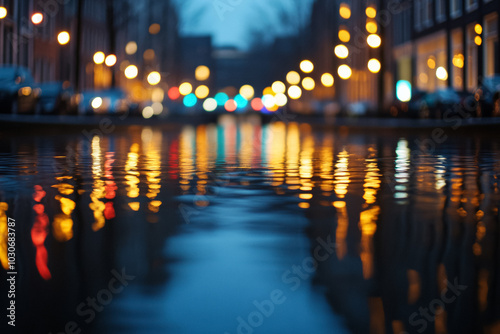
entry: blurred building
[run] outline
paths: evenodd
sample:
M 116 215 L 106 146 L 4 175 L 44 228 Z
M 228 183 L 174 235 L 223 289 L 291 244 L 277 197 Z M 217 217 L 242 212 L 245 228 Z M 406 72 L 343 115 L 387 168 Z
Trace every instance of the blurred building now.
M 405 9 L 395 17 L 395 38 L 394 55 L 397 66 L 397 80 L 409 80 L 418 90 L 433 91 L 439 88 L 452 87 L 458 90 L 472 91 L 477 87 L 482 78 L 492 76 L 500 73 L 500 56 L 498 44 L 500 1 L 486 0 L 419 0 L 415 1 L 401 1 Z

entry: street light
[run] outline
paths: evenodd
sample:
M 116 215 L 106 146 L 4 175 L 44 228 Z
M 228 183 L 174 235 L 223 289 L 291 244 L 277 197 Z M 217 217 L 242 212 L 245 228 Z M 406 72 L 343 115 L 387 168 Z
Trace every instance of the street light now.
M 44 18 L 43 14 L 38 12 L 36 13 L 35 13 L 31 16 L 31 20 L 34 25 L 38 25 L 42 23 Z
M 99 65 L 104 63 L 106 58 L 104 53 L 99 51 L 100 52 L 96 52 L 93 57 L 93 60 L 95 64 Z
M 63 31 L 59 33 L 57 37 L 58 43 L 61 45 L 65 45 L 69 43 L 70 39 L 70 35 L 67 31 Z
M 7 16 L 8 12 L 6 8 L 2 6 L 0 6 L 0 19 L 4 19 Z

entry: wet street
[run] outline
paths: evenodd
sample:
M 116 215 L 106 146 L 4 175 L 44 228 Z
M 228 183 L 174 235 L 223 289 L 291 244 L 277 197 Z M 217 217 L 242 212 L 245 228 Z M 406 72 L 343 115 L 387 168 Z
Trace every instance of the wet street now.
M 7 217 L 16 220 L 17 310 L 18 333 L 189 333 L 500 333 L 500 218 L 499 213 L 500 137 L 478 131 L 465 135 L 451 132 L 435 140 L 425 131 L 349 131 L 345 128 L 331 129 L 290 122 L 261 123 L 259 118 L 238 119 L 223 115 L 217 124 L 119 128 L 107 135 L 86 130 L 59 132 L 42 130 L 0 133 L 0 250 L 2 291 L 7 290 Z M 2 292 L 3 309 L 8 297 Z

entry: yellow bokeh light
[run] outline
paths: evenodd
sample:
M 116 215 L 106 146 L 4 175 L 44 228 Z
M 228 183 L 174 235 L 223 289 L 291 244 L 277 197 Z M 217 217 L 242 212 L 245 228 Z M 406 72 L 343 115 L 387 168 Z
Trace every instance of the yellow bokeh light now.
M 184 96 L 188 95 L 192 92 L 193 88 L 191 84 L 188 82 L 183 82 L 179 87 L 179 93 Z
M 352 74 L 352 72 L 351 68 L 347 65 L 343 64 L 345 65 L 340 65 L 338 69 L 338 74 L 340 78 L 345 80 L 350 78 Z
M 210 70 L 207 66 L 203 65 L 201 65 L 197 67 L 195 71 L 195 76 L 196 80 L 200 81 L 204 81 L 209 79 L 210 75 Z
M 110 67 L 114 66 L 117 62 L 117 58 L 116 55 L 110 54 L 112 55 L 109 55 L 105 58 L 105 62 L 106 66 Z
M 345 29 L 340 29 L 338 33 L 339 40 L 345 43 L 349 42 L 351 37 L 349 31 L 348 31 Z
M 197 87 L 195 91 L 195 94 L 197 98 L 202 99 L 206 98 L 209 94 L 210 92 L 209 88 L 205 85 L 200 85 L 202 86 Z
M 99 51 L 94 54 L 93 59 L 94 63 L 99 65 L 104 63 L 106 58 L 105 54 L 104 53 Z
M 64 32 L 60 32 L 57 37 L 58 43 L 61 45 L 65 45 L 69 43 L 70 39 L 70 34 L 66 31 L 62 31 Z
M 322 84 L 326 87 L 332 87 L 334 84 L 334 78 L 332 74 L 328 73 L 324 73 L 321 78 L 321 80 Z
M 481 25 L 482 24 L 476 24 L 474 28 L 474 32 L 475 30 L 476 34 L 481 35 L 483 31 L 483 29 Z
M 452 62 L 455 67 L 459 68 L 463 68 L 464 66 L 464 58 L 463 54 L 458 54 L 454 56 Z
M 371 6 L 367 7 L 365 12 L 367 17 L 370 18 L 375 18 L 377 14 L 377 12 L 375 8 Z
M 427 63 L 428 67 L 431 69 L 435 69 L 436 67 L 436 62 L 434 57 L 432 56 L 428 58 Z
M 380 36 L 379 36 L 376 34 L 370 34 L 367 38 L 367 42 L 370 47 L 372 48 L 376 48 L 380 47 L 382 41 L 381 40 Z
M 344 59 L 348 57 L 349 56 L 349 52 L 348 48 L 344 45 L 340 44 L 335 47 L 334 52 L 337 57 L 341 59 Z
M 310 78 L 311 77 L 307 77 L 302 80 L 302 85 L 304 89 L 310 91 L 314 89 L 315 87 L 315 83 L 314 79 Z
M 300 69 L 305 73 L 310 73 L 314 70 L 314 66 L 312 62 L 309 60 L 303 60 L 300 64 Z
M 286 78 L 287 82 L 292 85 L 296 85 L 300 83 L 301 78 L 299 73 L 295 71 L 291 71 L 287 74 Z
M 42 13 L 34 13 L 31 18 L 32 23 L 35 25 L 37 25 L 43 22 L 44 17 Z
M 272 89 L 275 94 L 282 94 L 286 92 L 286 87 L 284 83 L 280 81 L 277 81 L 272 84 Z
M 149 33 L 153 35 L 155 35 L 159 33 L 161 29 L 161 28 L 160 24 L 154 23 L 155 24 L 151 24 L 149 28 Z
M 161 80 L 161 74 L 155 70 L 148 75 L 147 80 L 149 84 L 154 86 L 155 85 L 159 84 Z
M 445 68 L 443 67 L 438 67 L 436 71 L 436 76 L 438 79 L 443 81 L 448 79 L 448 74 Z
M 6 8 L 2 6 L 0 6 L 0 19 L 4 19 L 7 16 L 8 12 Z
M 349 19 L 351 16 L 351 10 L 348 4 L 342 3 L 340 6 L 339 12 L 340 16 L 344 19 Z
M 288 103 L 288 99 L 285 94 L 282 93 L 278 93 L 275 97 L 275 102 L 277 106 L 282 107 L 286 105 Z
M 137 51 L 138 47 L 136 42 L 135 41 L 131 41 L 129 42 L 128 42 L 125 48 L 125 50 L 126 54 L 131 55 L 135 54 Z
M 124 72 L 126 78 L 129 79 L 133 79 L 137 77 L 138 75 L 138 68 L 134 65 L 131 65 L 127 66 Z
M 272 88 L 273 87 L 266 87 L 263 91 L 263 95 L 269 95 L 274 96 L 275 94 Z
M 475 44 L 479 46 L 482 44 L 482 38 L 480 36 L 476 36 L 474 40 Z
M 368 61 L 368 67 L 369 71 L 373 73 L 377 73 L 379 72 L 381 68 L 381 64 L 379 61 L 379 60 L 373 58 Z
M 292 99 L 299 99 L 302 95 L 302 91 L 300 87 L 295 85 L 293 85 L 289 87 L 288 92 L 288 96 Z
M 249 100 L 253 98 L 255 94 L 255 92 L 254 88 L 250 85 L 245 85 L 241 87 L 239 92 L 241 96 L 242 96 L 246 99 Z
M 378 26 L 376 22 L 374 21 L 367 21 L 366 25 L 366 29 L 368 33 L 372 34 L 376 34 L 378 30 Z

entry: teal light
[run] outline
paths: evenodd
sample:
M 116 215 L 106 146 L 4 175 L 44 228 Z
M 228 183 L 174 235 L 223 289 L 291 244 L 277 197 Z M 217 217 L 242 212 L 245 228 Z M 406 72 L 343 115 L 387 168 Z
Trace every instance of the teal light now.
M 222 92 L 220 92 L 215 95 L 215 99 L 217 102 L 218 106 L 224 106 L 225 104 L 229 99 L 228 95 Z
M 399 100 L 403 102 L 408 102 L 411 100 L 412 96 L 412 87 L 410 82 L 405 80 L 401 80 L 397 82 L 396 87 L 396 95 Z
M 194 107 L 198 101 L 198 100 L 195 94 L 193 93 L 190 94 L 184 97 L 183 102 L 183 104 L 187 107 Z
M 239 109 L 243 109 L 247 107 L 248 103 L 248 102 L 242 95 L 238 94 L 234 99 Z

